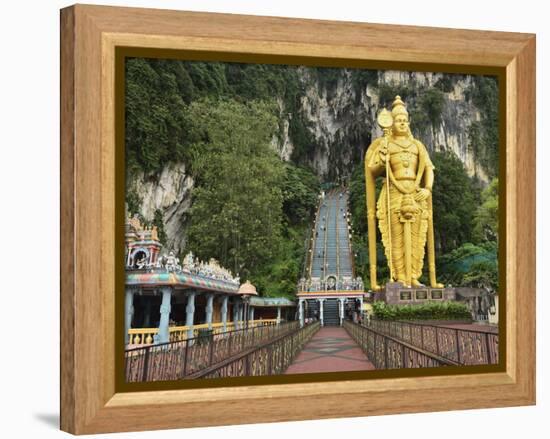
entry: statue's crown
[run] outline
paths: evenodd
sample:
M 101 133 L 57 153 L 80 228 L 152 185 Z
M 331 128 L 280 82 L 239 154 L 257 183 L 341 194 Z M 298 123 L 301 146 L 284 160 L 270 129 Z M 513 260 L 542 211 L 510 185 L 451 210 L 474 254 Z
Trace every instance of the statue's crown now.
M 408 119 L 408 113 L 406 109 L 405 103 L 401 100 L 401 96 L 397 95 L 392 105 L 392 109 L 391 113 L 393 117 L 394 118 L 395 118 L 399 115 L 406 115 Z

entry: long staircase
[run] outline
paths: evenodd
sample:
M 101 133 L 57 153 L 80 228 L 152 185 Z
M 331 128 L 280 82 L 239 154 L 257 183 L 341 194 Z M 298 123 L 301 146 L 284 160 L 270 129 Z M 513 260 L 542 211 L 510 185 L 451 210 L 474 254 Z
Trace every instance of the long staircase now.
M 347 194 L 342 190 L 332 190 L 326 196 L 319 209 L 316 220 L 315 237 L 312 252 L 310 274 L 310 278 L 318 278 L 325 279 L 329 276 L 335 276 L 337 281 L 341 280 L 344 277 L 354 277 L 347 216 Z
M 313 229 L 314 235 L 309 253 L 309 265 L 307 269 L 308 278 L 304 276 L 299 287 L 302 295 L 306 299 L 305 318 L 321 318 L 324 325 L 341 325 L 340 308 L 350 302 L 362 297 L 363 286 L 362 280 L 354 277 L 354 271 L 353 258 L 350 239 L 350 231 L 348 207 L 348 196 L 345 188 L 338 188 L 322 194 Z M 320 307 L 321 302 L 323 304 L 322 317 Z

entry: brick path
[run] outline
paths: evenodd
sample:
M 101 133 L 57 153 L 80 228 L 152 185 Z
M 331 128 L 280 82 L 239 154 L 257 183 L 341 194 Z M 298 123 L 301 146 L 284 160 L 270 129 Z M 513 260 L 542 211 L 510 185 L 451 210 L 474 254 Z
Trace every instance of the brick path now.
M 306 345 L 286 371 L 285 374 L 309 373 L 332 372 L 366 370 L 373 370 L 374 366 L 367 358 L 364 354 L 361 349 L 342 327 L 322 327 Z

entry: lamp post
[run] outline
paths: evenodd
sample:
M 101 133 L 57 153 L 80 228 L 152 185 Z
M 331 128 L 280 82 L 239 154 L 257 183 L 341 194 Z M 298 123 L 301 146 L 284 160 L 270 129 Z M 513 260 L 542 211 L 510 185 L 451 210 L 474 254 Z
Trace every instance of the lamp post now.
M 246 294 L 242 296 L 242 299 L 244 307 L 244 314 L 245 324 L 245 328 L 248 329 L 249 325 L 249 312 L 250 300 L 250 296 Z
M 254 285 L 251 284 L 250 281 L 246 281 L 245 283 L 241 285 L 238 292 L 241 297 L 243 303 L 244 309 L 244 317 L 243 315 L 244 320 L 245 328 L 248 329 L 249 323 L 249 309 L 251 296 L 257 296 L 258 294 Z

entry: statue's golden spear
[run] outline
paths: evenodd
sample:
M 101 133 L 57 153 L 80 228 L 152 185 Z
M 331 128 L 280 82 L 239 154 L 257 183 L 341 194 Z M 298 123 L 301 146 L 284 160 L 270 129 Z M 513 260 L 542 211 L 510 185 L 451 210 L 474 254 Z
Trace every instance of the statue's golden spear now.
M 388 110 L 384 109 L 378 114 L 377 121 L 379 125 L 383 130 L 386 153 L 385 163 L 386 179 L 386 185 L 387 217 L 388 243 L 388 263 L 390 270 L 390 282 L 393 282 L 394 278 L 393 266 L 392 249 L 391 220 L 391 210 L 390 187 L 390 180 L 389 176 L 390 172 L 390 162 L 389 139 L 393 122 L 393 118 L 391 114 Z

